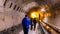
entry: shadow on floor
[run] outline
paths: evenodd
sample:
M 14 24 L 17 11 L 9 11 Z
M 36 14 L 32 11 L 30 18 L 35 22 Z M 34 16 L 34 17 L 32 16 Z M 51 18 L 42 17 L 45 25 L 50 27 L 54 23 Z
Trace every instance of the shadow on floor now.
M 0 32 L 0 34 L 18 34 L 22 29 L 22 24 L 18 24 L 20 25 L 14 26 L 12 27 L 7 29 Z

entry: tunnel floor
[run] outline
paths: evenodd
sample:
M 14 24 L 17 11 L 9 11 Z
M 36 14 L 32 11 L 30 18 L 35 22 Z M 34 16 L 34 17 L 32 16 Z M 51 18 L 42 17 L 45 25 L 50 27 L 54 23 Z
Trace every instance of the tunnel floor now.
M 33 31 L 29 30 L 29 34 L 38 34 L 35 29 L 35 31 L 33 30 L 31 30 Z M 22 30 L 19 34 L 24 34 Z
M 29 27 L 29 31 L 28 34 L 39 34 L 41 32 L 39 32 L 37 27 L 38 25 L 37 23 L 36 28 L 34 31 L 34 27 L 31 31 Z M 24 34 L 23 31 L 23 29 L 20 33 L 19 31 L 19 34 Z

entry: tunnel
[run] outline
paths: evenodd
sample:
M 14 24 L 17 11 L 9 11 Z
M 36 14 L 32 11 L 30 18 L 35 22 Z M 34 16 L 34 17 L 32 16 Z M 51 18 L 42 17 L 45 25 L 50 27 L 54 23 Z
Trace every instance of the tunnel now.
M 28 34 L 60 34 L 60 0 L 0 0 L 0 34 L 24 34 L 24 32 L 23 32 L 22 20 L 24 17 L 26 13 L 28 14 L 33 12 L 30 12 L 30 9 L 32 9 L 32 10 L 37 10 L 37 9 L 32 9 L 33 7 L 38 7 L 38 9 L 39 9 L 36 14 L 38 14 L 39 16 L 37 16 L 42 18 L 38 18 L 42 20 L 40 24 L 40 20 L 38 22 L 36 25 L 37 26 L 35 32 L 34 30 L 30 30 L 31 27 L 30 27 L 31 25 L 29 25 L 29 31 Z M 44 12 L 46 8 L 46 12 Z M 42 11 L 41 13 L 40 11 Z M 34 16 L 32 16 L 34 18 Z M 30 14 L 29 17 L 30 17 Z M 42 15 L 40 16 L 40 15 Z M 39 8 L 40 7 L 40 8 Z M 44 16 L 43 16 L 44 15 Z M 42 17 L 41 16 L 42 16 Z

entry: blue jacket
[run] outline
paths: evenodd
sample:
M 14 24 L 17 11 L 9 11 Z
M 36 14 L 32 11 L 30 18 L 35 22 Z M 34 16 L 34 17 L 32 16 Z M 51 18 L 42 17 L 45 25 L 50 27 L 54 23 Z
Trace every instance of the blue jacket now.
M 28 16 L 25 16 L 22 21 L 23 28 L 29 28 L 30 22 L 30 18 L 29 20 Z

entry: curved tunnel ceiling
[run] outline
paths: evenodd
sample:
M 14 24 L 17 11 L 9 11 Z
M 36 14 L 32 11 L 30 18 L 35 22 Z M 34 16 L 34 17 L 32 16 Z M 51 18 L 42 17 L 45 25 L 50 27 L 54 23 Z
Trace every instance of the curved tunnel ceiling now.
M 42 3 L 48 3 L 52 5 L 51 8 L 53 7 L 54 8 L 58 8 L 53 6 L 55 6 L 55 3 L 56 5 L 59 1 L 60 4 L 60 0 L 11 0 L 17 3 L 23 10 L 25 12 L 29 10 L 29 8 L 31 8 L 38 5 Z
M 35 2 L 39 3 L 40 2 L 51 3 L 53 5 L 59 2 L 60 2 L 60 0 L 29 0 L 31 1 L 27 0 L 22 0 L 25 1 L 25 3 L 24 1 L 22 5 L 26 3 L 26 5 L 31 4 L 31 2 Z M 22 6 L 25 7 L 27 6 Z

